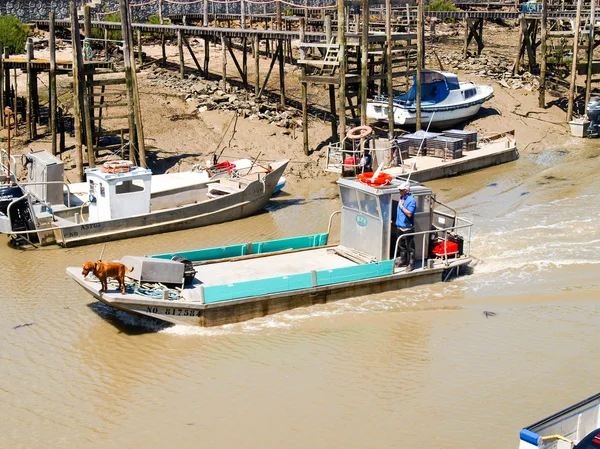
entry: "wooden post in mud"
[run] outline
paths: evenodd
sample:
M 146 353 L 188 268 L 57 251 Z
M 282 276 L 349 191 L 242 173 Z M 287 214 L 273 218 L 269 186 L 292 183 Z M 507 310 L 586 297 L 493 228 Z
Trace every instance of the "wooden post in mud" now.
M 77 180 L 82 183 L 84 174 L 83 169 L 81 121 L 81 105 L 80 101 L 81 97 L 80 92 L 84 85 L 80 83 L 78 75 L 79 71 L 79 63 L 77 55 L 77 48 L 80 48 L 79 27 L 76 4 L 76 0 L 70 0 L 71 29 L 73 48 L 73 87 L 74 91 L 73 100 L 73 111 L 75 134 L 75 158 L 77 173 Z
M 540 73 L 540 81 L 538 103 L 539 108 L 545 108 L 546 71 L 547 67 L 547 0 L 542 0 L 541 23 L 541 50 Z M 596 0 L 592 0 L 593 3 Z
M 2 44 L 0 42 L 0 126 L 4 128 L 5 126 L 5 117 L 4 110 L 5 106 L 4 95 L 4 60 L 3 55 L 4 49 Z
M 282 23 L 281 12 L 281 2 L 277 0 L 276 3 L 276 28 L 277 30 L 281 30 Z
M 49 45 L 50 57 L 49 80 L 49 125 L 51 132 L 51 151 L 53 155 L 57 155 L 57 122 L 56 118 L 57 104 L 56 66 L 56 50 L 55 27 L 55 13 L 50 11 L 49 18 Z
M 162 57 L 161 64 L 164 68 L 166 65 L 167 58 L 166 55 L 165 33 L 165 31 L 161 31 L 161 51 Z M 158 11 L 159 21 L 160 25 L 164 25 L 163 8 L 163 0 L 158 0 Z
M 185 74 L 185 66 L 183 48 L 183 41 L 182 30 L 178 28 L 177 32 L 177 36 L 178 48 L 179 55 L 180 75 L 180 79 L 184 80 Z
M 223 87 L 222 87 L 225 92 L 227 92 L 227 52 L 226 47 L 225 36 L 221 34 L 222 56 L 222 83 Z
M 279 73 L 280 95 L 280 105 L 284 107 L 286 99 L 285 94 L 285 84 L 284 63 L 285 65 L 284 58 L 284 44 L 285 40 L 281 39 L 279 45 L 279 53 L 278 57 L 279 63 Z
M 331 126 L 332 134 L 332 138 L 337 141 L 338 137 L 338 128 L 336 107 L 335 84 L 329 84 L 328 87 L 329 93 L 330 115 Z M 324 27 L 326 35 L 326 41 L 328 45 L 332 45 L 332 15 L 324 15 Z
M 104 39 L 104 46 L 105 60 L 107 61 L 109 60 L 108 49 L 108 29 L 105 28 L 103 31 Z
M 141 65 L 143 64 L 143 48 L 142 44 L 141 31 L 140 29 L 136 29 L 137 46 L 138 56 L 138 64 Z
M 31 86 L 33 82 L 32 76 L 33 76 L 31 65 L 31 62 L 33 58 L 33 46 L 31 38 L 28 38 L 25 46 L 26 58 L 26 109 L 25 113 L 26 123 L 26 133 L 28 140 L 34 140 L 35 134 L 32 128 L 35 128 L 35 122 L 32 117 L 32 90 Z
M 246 27 L 246 9 L 244 0 L 240 0 L 240 27 L 241 29 L 245 29 Z
M 581 13 L 583 2 L 583 0 L 578 0 L 577 6 L 577 10 L 574 33 L 573 54 L 570 85 L 568 99 L 567 122 L 572 120 L 573 116 L 574 102 L 576 87 L 577 65 L 577 59 L 579 48 L 579 41 L 581 21 Z
M 369 76 L 368 65 L 369 35 L 369 0 L 361 0 L 362 23 L 361 44 L 361 66 L 360 77 L 361 81 L 360 88 L 360 113 L 361 121 L 360 119 L 361 126 L 365 126 L 367 123 L 367 117 L 366 113 L 367 103 L 368 77 Z M 364 139 L 362 142 L 364 147 Z
M 526 30 L 526 21 L 523 14 L 519 14 L 519 32 L 517 46 L 518 51 L 515 60 L 513 70 L 513 74 L 518 74 L 520 70 L 520 64 L 521 62 L 523 41 L 525 36 Z
M 6 64 L 4 70 L 4 89 L 6 100 L 5 106 L 11 104 L 10 85 L 10 70 Z M 5 62 L 9 57 L 9 48 L 4 48 L 3 56 Z M 16 108 L 13 104 L 13 109 L 16 118 Z
M 308 115 L 307 111 L 308 107 L 307 92 L 307 82 L 302 80 L 301 85 L 302 116 L 303 143 L 304 155 L 309 155 L 308 122 Z M 305 35 L 306 21 L 304 18 L 300 18 L 299 23 L 299 28 L 300 40 L 301 46 L 305 41 Z M 301 79 L 304 80 L 306 75 L 306 69 L 305 64 L 301 64 Z M 305 60 L 305 51 L 304 47 L 300 46 L 300 59 Z
M 587 71 L 586 81 L 585 102 L 584 104 L 587 109 L 587 104 L 589 103 L 591 92 L 591 86 L 593 71 L 593 55 L 595 39 L 595 25 L 596 21 L 595 16 L 595 4 L 596 0 L 592 0 L 590 6 L 590 21 L 589 19 L 590 26 L 588 40 L 588 48 Z
M 72 30 L 73 62 L 74 84 L 77 85 L 77 101 L 78 105 L 74 102 L 74 109 L 79 106 L 80 112 L 80 123 L 83 123 L 83 128 L 80 132 L 80 137 L 81 143 L 85 142 L 88 155 L 88 163 L 90 167 L 95 167 L 95 156 L 93 148 L 93 123 L 91 119 L 90 108 L 84 70 L 84 66 L 83 49 L 80 36 L 79 21 L 75 11 L 75 18 L 72 18 Z
M 386 65 L 388 105 L 388 138 L 391 139 L 394 137 L 394 122 L 393 99 L 393 75 L 392 54 L 393 48 L 392 33 L 391 16 L 392 12 L 391 7 L 391 0 L 386 0 L 386 38 L 387 42 L 386 51 Z
M 84 14 L 84 35 L 85 39 L 88 39 L 92 37 L 91 28 L 92 28 L 91 23 L 90 5 L 85 5 L 83 10 Z
M 204 36 L 204 62 L 203 66 L 204 70 L 204 75 L 208 80 L 209 72 L 210 49 L 210 44 L 208 36 Z
M 62 154 L 65 150 L 65 130 L 63 110 L 61 107 L 57 107 L 57 112 L 58 132 L 59 138 L 59 143 L 58 147 L 62 159 Z
M 338 109 L 340 129 L 339 135 L 341 140 L 346 132 L 346 49 L 345 20 L 345 4 L 344 0 L 337 0 L 338 24 L 339 65 L 339 77 L 338 100 Z
M 121 22 L 123 38 L 124 67 L 125 67 L 126 84 L 128 95 L 129 121 L 130 125 L 129 133 L 130 141 L 130 161 L 135 159 L 135 148 L 132 144 L 137 140 L 137 150 L 139 154 L 139 165 L 144 168 L 147 167 L 145 151 L 144 134 L 143 130 L 136 71 L 135 68 L 135 59 L 133 51 L 133 37 L 131 23 L 131 15 L 129 7 L 129 0 L 120 0 Z
M 254 37 L 254 53 L 255 75 L 255 95 L 258 95 L 260 88 L 260 53 L 259 48 L 260 42 L 260 38 L 257 33 Z
M 419 0 L 417 10 L 417 57 L 416 80 L 416 96 L 415 100 L 416 104 L 416 129 L 417 131 L 421 130 L 421 73 L 423 66 L 423 48 L 424 44 L 423 39 L 423 0 Z
M 15 131 L 15 137 L 19 135 L 18 132 L 18 95 L 17 74 L 17 69 L 14 69 L 14 74 L 13 72 L 14 80 L 14 109 L 15 117 L 14 115 Z

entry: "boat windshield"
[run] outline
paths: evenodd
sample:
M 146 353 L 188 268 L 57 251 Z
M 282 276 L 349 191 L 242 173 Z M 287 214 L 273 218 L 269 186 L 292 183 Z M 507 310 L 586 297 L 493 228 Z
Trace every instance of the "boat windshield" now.
M 422 72 L 421 75 L 421 80 L 422 84 L 431 84 L 441 82 L 445 82 L 445 77 L 442 73 L 436 72 Z
M 421 73 L 421 78 L 422 82 L 421 87 L 421 100 L 423 105 L 433 105 L 443 101 L 448 97 L 450 88 L 447 82 L 448 80 L 444 73 L 426 71 Z M 395 101 L 405 105 L 411 105 L 415 102 L 416 96 L 416 74 L 413 77 L 413 84 L 410 91 L 396 98 Z

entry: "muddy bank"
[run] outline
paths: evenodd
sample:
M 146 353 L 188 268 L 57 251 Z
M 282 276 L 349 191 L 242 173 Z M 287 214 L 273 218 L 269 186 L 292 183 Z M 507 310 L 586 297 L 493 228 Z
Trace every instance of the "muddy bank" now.
M 230 74 L 231 85 L 226 91 L 218 79 L 222 66 L 222 52 L 211 50 L 210 71 L 213 75 L 208 81 L 199 75 L 189 54 L 185 55 L 186 77 L 180 81 L 177 65 L 178 55 L 176 46 L 167 46 L 168 68 L 162 68 L 154 63 L 146 64 L 138 75 L 149 167 L 156 173 L 184 170 L 211 157 L 214 152 L 223 160 L 245 157 L 266 161 L 286 158 L 291 160 L 287 175 L 292 184 L 336 176 L 323 171 L 325 152 L 324 148 L 331 136 L 330 124 L 326 113 L 309 116 L 309 136 L 310 156 L 303 153 L 301 112 L 289 105 L 299 101 L 300 85 L 298 81 L 299 69 L 288 64 L 285 69 L 286 92 L 289 103 L 283 108 L 278 105 L 278 73 L 273 72 L 266 88 L 272 95 L 257 99 L 251 86 L 249 90 L 242 89 L 237 71 Z M 552 91 L 547 94 L 548 107 L 539 109 L 536 79 L 533 75 L 509 76 L 510 52 L 505 45 L 493 46 L 493 39 L 503 42 L 517 37 L 513 28 L 494 27 L 488 34 L 489 43 L 482 57 L 460 58 L 461 39 L 450 26 L 450 31 L 432 43 L 427 68 L 457 71 L 461 79 L 483 84 L 493 83 L 495 96 L 485 104 L 477 118 L 465 124 L 463 128 L 477 131 L 483 136 L 514 129 L 521 155 L 552 146 L 560 146 L 569 139 L 564 110 Z M 49 148 L 49 135 L 30 143 L 24 142 L 22 134 L 13 143 L 13 151 L 17 153 Z M 67 177 L 73 180 L 74 158 L 74 138 L 67 136 L 67 150 L 62 156 L 68 171 Z M 311 103 L 322 110 L 326 91 L 321 86 L 310 86 Z M 160 45 L 145 45 L 144 50 L 149 61 L 160 56 Z M 68 104 L 68 85 L 71 77 L 63 76 L 58 78 L 63 90 L 63 101 Z M 269 59 L 261 57 L 261 80 L 266 75 Z M 107 151 L 101 151 L 99 161 L 119 156 Z M 202 58 L 203 44 L 193 42 L 198 58 Z M 24 90 L 26 76 L 20 75 L 18 91 Z M 61 50 L 61 57 L 68 57 L 69 47 Z M 43 58 L 47 50 L 36 51 L 36 56 Z M 42 97 L 46 86 L 40 83 Z M 432 57 L 434 53 L 444 55 L 440 58 Z M 228 67 L 234 66 L 228 55 Z M 5 137 L 7 131 L 1 130 L 0 136 Z

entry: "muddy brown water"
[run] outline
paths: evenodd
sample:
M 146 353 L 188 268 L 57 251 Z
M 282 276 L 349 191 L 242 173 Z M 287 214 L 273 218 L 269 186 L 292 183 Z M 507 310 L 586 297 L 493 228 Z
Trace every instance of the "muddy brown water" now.
M 0 360 L 0 448 L 200 448 L 499 448 L 516 448 L 520 428 L 598 391 L 596 377 L 599 370 L 597 326 L 600 314 L 599 142 L 574 143 L 523 157 L 518 161 L 456 178 L 431 182 L 441 200 L 446 201 L 475 222 L 473 251 L 481 260 L 471 275 L 450 282 L 320 305 L 219 328 L 161 327 L 94 302 L 65 275 L 65 267 L 97 258 L 103 245 L 71 249 L 19 251 L 0 244 L 2 298 Z M 335 185 L 325 179 L 271 201 L 267 213 L 233 223 L 107 244 L 105 259 L 232 243 L 270 239 L 326 230 L 329 214 L 338 208 Z M 486 318 L 484 310 L 497 313 Z

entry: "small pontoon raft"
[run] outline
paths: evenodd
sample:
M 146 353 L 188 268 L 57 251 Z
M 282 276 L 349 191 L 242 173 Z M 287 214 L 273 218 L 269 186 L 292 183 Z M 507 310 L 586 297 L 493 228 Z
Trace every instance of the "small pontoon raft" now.
M 328 232 L 263 242 L 244 243 L 222 247 L 168 253 L 144 257 L 124 257 L 121 262 L 135 269 L 130 274 L 132 281 L 125 296 L 115 289 L 100 294 L 100 283 L 82 277 L 81 267 L 70 267 L 66 271 L 76 282 L 97 299 L 118 309 L 153 317 L 169 322 L 207 326 L 214 326 L 243 321 L 303 306 L 445 280 L 470 264 L 470 235 L 472 223 L 458 216 L 454 210 L 438 202 L 430 188 L 412 182 L 411 192 L 417 203 L 415 218 L 416 266 L 411 273 L 404 266 L 396 267 L 394 261 L 399 252 L 400 239 L 396 236 L 395 217 L 401 179 L 393 180 L 390 186 L 376 188 L 352 179 L 341 178 L 337 181 L 343 208 L 330 216 Z M 329 240 L 332 221 L 339 214 L 341 218 L 340 243 L 332 244 Z

